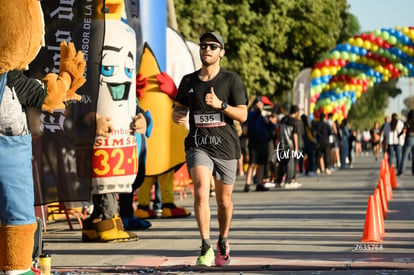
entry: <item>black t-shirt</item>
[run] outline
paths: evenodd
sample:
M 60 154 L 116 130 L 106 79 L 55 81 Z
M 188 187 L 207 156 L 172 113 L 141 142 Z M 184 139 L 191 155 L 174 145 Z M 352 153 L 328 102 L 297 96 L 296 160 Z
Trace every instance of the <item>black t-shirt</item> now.
M 314 130 L 316 134 L 315 135 L 316 139 L 319 144 L 322 143 L 329 143 L 329 136 L 333 134 L 332 129 L 328 123 L 324 121 L 319 121 L 315 124 L 315 128 Z
M 204 82 L 198 78 L 199 70 L 184 76 L 179 86 L 176 101 L 183 105 L 188 106 L 190 110 L 189 117 L 190 132 L 185 140 L 185 148 L 196 147 L 200 148 L 210 154 L 211 156 L 227 160 L 240 158 L 240 144 L 238 135 L 233 123 L 233 119 L 229 118 L 222 112 L 209 106 L 205 102 L 205 95 L 210 92 L 212 86 L 217 97 L 232 106 L 241 105 L 247 105 L 248 102 L 246 90 L 239 76 L 234 73 L 221 68 L 220 71 L 212 80 Z

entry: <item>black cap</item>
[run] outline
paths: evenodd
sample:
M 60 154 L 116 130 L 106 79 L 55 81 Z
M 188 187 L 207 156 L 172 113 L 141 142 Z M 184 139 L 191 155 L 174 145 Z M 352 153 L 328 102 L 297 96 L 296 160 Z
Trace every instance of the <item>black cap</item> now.
M 207 32 L 203 34 L 200 38 L 200 42 L 201 42 L 205 39 L 209 37 L 215 39 L 220 45 L 223 50 L 224 48 L 224 41 L 222 37 L 218 34 L 214 32 Z

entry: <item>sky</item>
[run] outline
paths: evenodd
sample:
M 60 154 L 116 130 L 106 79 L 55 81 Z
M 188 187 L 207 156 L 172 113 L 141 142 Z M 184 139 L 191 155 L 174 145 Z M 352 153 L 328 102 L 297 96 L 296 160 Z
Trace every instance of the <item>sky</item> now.
M 367 32 L 383 28 L 394 28 L 398 26 L 407 27 L 414 26 L 414 0 L 347 0 L 350 7 L 349 12 L 355 15 L 358 19 L 360 26 L 362 32 Z M 398 83 L 398 87 L 402 90 L 402 94 L 390 101 L 386 113 L 389 114 L 395 113 L 400 114 L 401 109 L 406 107 L 403 103 L 404 98 L 410 96 L 414 96 L 414 81 L 410 82 L 408 78 L 401 78 Z

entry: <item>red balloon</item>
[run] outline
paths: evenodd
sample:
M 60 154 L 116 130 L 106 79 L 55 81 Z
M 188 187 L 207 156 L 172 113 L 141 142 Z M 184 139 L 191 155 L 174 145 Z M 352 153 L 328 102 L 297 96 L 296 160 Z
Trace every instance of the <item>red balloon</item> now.
M 345 67 L 347 63 L 347 61 L 343 59 L 339 59 L 338 62 L 341 67 Z
M 368 36 L 368 40 L 371 42 L 375 42 L 376 38 L 376 36 L 372 33 L 371 32 Z
M 327 59 L 325 59 L 322 63 L 322 65 L 327 67 L 328 65 L 329 67 L 330 61 Z
M 393 71 L 394 67 L 391 63 L 388 64 L 384 67 L 390 71 Z
M 377 45 L 381 47 L 383 45 L 384 41 L 381 37 L 377 37 L 376 39 L 376 43 L 379 44 Z

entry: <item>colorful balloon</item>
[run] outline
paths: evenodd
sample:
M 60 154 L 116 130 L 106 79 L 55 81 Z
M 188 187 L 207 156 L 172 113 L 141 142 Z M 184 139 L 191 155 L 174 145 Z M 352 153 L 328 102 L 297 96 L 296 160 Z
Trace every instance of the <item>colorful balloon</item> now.
M 360 34 L 350 38 L 345 42 L 338 45 L 333 49 L 313 67 L 310 91 L 311 96 L 310 101 L 311 118 L 318 118 L 322 112 L 329 113 L 333 113 L 335 118 L 340 121 L 347 117 L 350 107 L 365 91 L 376 83 L 384 82 L 401 77 L 414 77 L 414 27 L 396 27 L 394 28 L 383 28 Z

